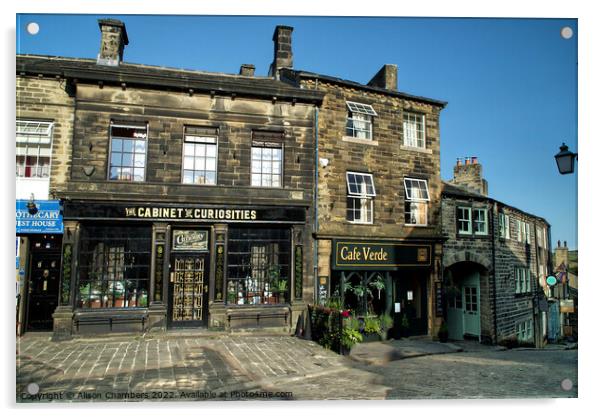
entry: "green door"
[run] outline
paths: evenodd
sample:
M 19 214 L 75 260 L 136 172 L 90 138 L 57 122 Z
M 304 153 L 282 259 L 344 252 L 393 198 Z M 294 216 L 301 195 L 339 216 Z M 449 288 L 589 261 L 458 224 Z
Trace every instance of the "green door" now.
M 464 283 L 462 288 L 463 302 L 463 311 L 464 335 L 474 336 L 475 337 L 480 338 L 480 315 L 479 300 L 480 296 L 479 285 L 479 272 L 475 272 L 468 276 Z

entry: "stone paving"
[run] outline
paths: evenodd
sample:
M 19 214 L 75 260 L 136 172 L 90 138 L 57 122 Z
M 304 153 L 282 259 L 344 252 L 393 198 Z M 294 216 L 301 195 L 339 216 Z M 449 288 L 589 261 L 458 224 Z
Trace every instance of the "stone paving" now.
M 52 342 L 48 336 L 31 334 L 19 339 L 17 347 L 17 402 L 60 401 L 157 401 L 212 400 L 369 399 L 566 397 L 575 397 L 577 393 L 577 351 L 498 350 L 480 346 L 472 351 L 416 357 L 379 364 L 360 363 L 326 350 L 315 343 L 289 336 L 229 335 L 176 336 L 172 335 L 115 337 Z M 574 385 L 566 392 L 559 383 L 565 378 L 571 379 Z

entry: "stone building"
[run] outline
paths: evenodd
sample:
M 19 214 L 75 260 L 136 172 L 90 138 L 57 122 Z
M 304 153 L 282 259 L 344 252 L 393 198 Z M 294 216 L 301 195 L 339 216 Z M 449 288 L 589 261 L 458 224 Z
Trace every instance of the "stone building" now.
M 316 115 L 318 128 L 317 173 L 316 261 L 319 301 L 342 296 L 348 306 L 360 312 L 392 315 L 397 331 L 406 316 L 410 334 L 435 334 L 441 312 L 437 307 L 436 289 L 440 286 L 442 247 L 440 220 L 440 160 L 439 115 L 447 103 L 438 100 L 410 95 L 397 90 L 397 65 L 386 65 L 366 84 L 300 70 L 293 69 L 291 28 L 284 28 L 285 34 L 275 37 L 282 62 L 272 66 L 279 71 L 278 78 L 306 90 L 324 93 L 324 100 Z
M 550 225 L 543 219 L 491 198 L 487 194 L 487 183 L 482 177 L 482 167 L 474 157 L 458 161 L 454 169 L 454 178 L 443 185 L 442 202 L 443 233 L 446 238 L 443 250 L 443 269 L 446 306 L 446 319 L 451 339 L 473 338 L 490 343 L 501 343 L 515 339 L 519 342 L 541 345 L 547 333 L 547 302 L 550 292 L 545 279 L 552 270 L 550 244 Z
M 241 65 L 240 74 L 233 75 L 147 66 L 123 62 L 124 50 L 129 41 L 125 25 L 115 19 L 100 19 L 101 45 L 97 60 L 25 55 L 16 56 L 18 121 L 47 121 L 54 126 L 52 169 L 50 194 L 63 202 L 64 233 L 58 259 L 62 258 L 60 285 L 52 288 L 59 306 L 53 314 L 54 332 L 59 337 L 82 333 L 116 331 L 142 331 L 175 327 L 248 328 L 271 328 L 289 331 L 303 308 L 314 299 L 313 257 L 315 137 L 314 118 L 324 93 L 295 87 L 272 77 L 255 76 L 253 65 Z

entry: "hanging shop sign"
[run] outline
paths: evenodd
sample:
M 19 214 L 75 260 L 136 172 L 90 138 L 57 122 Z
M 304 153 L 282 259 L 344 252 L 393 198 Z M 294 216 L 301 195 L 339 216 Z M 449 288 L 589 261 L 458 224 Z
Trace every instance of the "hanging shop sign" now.
M 63 218 L 59 200 L 35 200 L 33 203 L 27 200 L 16 200 L 16 233 L 25 234 L 43 233 L 52 234 L 63 234 Z
M 227 206 L 210 206 L 142 203 L 138 204 L 102 203 L 94 203 L 79 201 L 65 202 L 65 217 L 71 219 L 110 219 L 164 221 L 203 222 L 263 222 L 304 223 L 306 218 L 306 211 L 304 207 L 249 207 Z
M 432 249 L 430 244 L 410 244 L 389 242 L 333 240 L 333 269 L 346 270 L 395 270 L 406 267 L 427 267 L 431 265 L 431 257 Z
M 208 231 L 190 230 L 173 230 L 173 238 L 172 251 L 208 251 Z

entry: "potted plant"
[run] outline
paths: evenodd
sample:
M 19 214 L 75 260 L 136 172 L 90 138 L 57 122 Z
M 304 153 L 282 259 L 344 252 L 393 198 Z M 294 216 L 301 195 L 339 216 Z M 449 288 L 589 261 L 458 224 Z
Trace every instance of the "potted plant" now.
M 447 325 L 445 321 L 442 321 L 441 325 L 438 331 L 438 337 L 440 342 L 445 344 L 448 340 L 449 334 Z
M 278 291 L 279 303 L 285 303 L 286 301 L 286 294 L 288 286 L 288 282 L 283 279 L 278 281 Z
M 379 318 L 381 331 L 380 332 L 380 336 L 383 341 L 387 339 L 388 334 L 389 330 L 393 327 L 393 320 L 391 316 L 387 314 L 382 314 Z
M 341 345 L 341 353 L 344 355 L 348 355 L 352 347 L 356 344 L 362 342 L 363 338 L 362 334 L 357 330 L 354 329 L 349 326 L 344 325 L 342 329 L 341 339 L 340 343 Z
M 146 290 L 142 290 L 138 299 L 138 306 L 141 307 L 146 307 L 148 304 L 148 296 Z
M 369 342 L 378 341 L 382 338 L 380 337 L 381 329 L 381 325 L 380 320 L 376 317 L 372 316 L 368 316 L 363 319 L 363 327 L 362 332 L 363 338 L 363 342 Z

